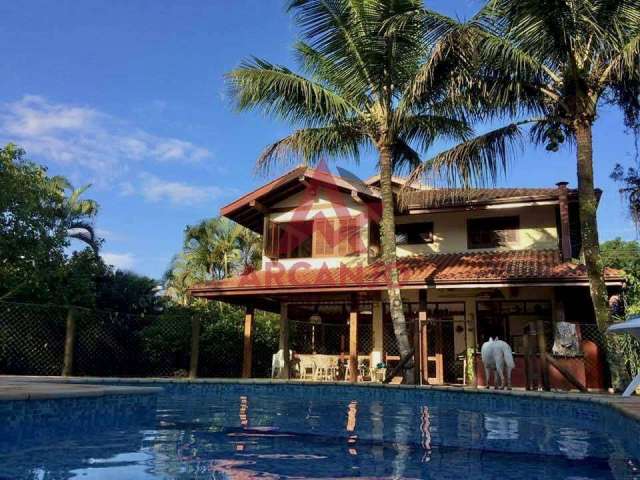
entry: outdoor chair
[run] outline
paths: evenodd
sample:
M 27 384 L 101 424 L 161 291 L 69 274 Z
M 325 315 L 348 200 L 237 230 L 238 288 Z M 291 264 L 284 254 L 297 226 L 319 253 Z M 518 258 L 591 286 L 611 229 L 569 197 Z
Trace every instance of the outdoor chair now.
M 307 355 L 299 355 L 300 363 L 299 362 L 300 378 L 302 380 L 312 379 L 315 377 L 317 366 L 315 362 L 312 358 Z
M 272 367 L 271 378 L 277 378 L 280 374 L 284 365 L 284 350 L 280 350 L 272 356 Z M 293 358 L 293 350 L 289 350 L 290 354 L 289 357 L 291 361 Z

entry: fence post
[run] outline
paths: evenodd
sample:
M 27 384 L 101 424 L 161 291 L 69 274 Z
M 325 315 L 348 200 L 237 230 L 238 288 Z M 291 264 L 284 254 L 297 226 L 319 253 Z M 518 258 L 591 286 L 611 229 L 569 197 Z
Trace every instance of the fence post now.
M 73 362 L 75 342 L 76 332 L 76 310 L 74 307 L 70 307 L 67 312 L 64 354 L 62 376 L 71 376 L 73 369 Z
M 200 320 L 198 316 L 194 315 L 191 319 L 191 343 L 190 362 L 190 366 L 189 377 L 193 379 L 197 377 L 198 364 L 199 358 L 200 334 L 200 326 L 201 328 Z

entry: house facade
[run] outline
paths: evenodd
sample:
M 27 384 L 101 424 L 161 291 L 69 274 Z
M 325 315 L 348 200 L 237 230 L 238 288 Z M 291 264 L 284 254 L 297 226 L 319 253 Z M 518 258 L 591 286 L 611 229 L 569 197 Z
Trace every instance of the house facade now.
M 594 321 L 585 268 L 576 261 L 580 251 L 577 192 L 561 182 L 551 188 L 512 188 L 461 190 L 414 187 L 396 201 L 396 234 L 399 275 L 407 325 L 415 352 L 418 380 L 424 384 L 464 383 L 482 374 L 476 363 L 479 346 L 490 337 L 500 337 L 511 344 L 516 354 L 515 384 L 524 382 L 525 353 L 552 352 L 558 322 L 574 323 L 580 345 L 577 352 L 556 358 L 587 386 L 602 388 L 602 361 Z M 280 376 L 305 375 L 295 364 L 297 357 L 329 354 L 344 360 L 345 370 L 331 375 L 352 380 L 374 380 L 376 367 L 389 369 L 400 360 L 386 295 L 387 271 L 381 260 L 380 233 L 381 200 L 377 176 L 363 182 L 348 175 L 334 175 L 325 170 L 298 167 L 222 208 L 220 214 L 262 235 L 263 259 L 261 268 L 235 277 L 196 286 L 191 292 L 193 296 L 246 306 L 244 376 L 250 377 L 254 309 L 280 312 L 281 324 L 280 351 L 293 351 L 293 358 L 286 358 Z M 606 270 L 606 280 L 611 296 L 620 294 L 623 286 L 622 271 Z M 403 187 L 403 179 L 393 179 L 396 191 Z M 565 379 L 551 377 L 561 388 Z

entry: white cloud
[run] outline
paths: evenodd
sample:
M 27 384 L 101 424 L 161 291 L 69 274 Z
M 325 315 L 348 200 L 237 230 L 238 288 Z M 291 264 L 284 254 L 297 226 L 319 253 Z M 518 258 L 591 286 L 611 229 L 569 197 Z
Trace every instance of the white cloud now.
M 106 264 L 111 265 L 116 268 L 122 270 L 128 270 L 132 268 L 135 263 L 135 259 L 133 254 L 129 253 L 102 252 L 101 256 Z
M 128 124 L 112 116 L 89 107 L 50 102 L 42 96 L 28 95 L 17 101 L 0 105 L 0 141 L 5 142 L 14 142 L 25 148 L 31 157 L 42 157 L 56 163 L 73 167 L 96 182 L 106 184 L 128 173 L 132 164 L 139 161 L 164 162 L 198 162 L 211 157 L 211 153 L 205 148 L 177 138 L 156 136 Z
M 216 187 L 199 186 L 177 181 L 166 180 L 162 179 L 155 175 L 148 173 L 141 173 L 139 176 L 139 184 L 135 185 L 131 182 L 123 182 L 121 185 L 121 193 L 124 195 L 140 195 L 146 200 L 154 203 L 163 201 L 167 201 L 175 205 L 186 206 L 207 203 L 225 193 L 223 189 Z

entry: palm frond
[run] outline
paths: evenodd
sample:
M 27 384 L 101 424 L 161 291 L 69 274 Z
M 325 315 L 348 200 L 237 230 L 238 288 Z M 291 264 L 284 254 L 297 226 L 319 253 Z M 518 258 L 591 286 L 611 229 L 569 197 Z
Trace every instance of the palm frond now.
M 357 113 L 357 109 L 344 98 L 320 84 L 312 81 L 294 73 L 285 67 L 275 65 L 263 60 L 255 58 L 253 60 L 243 63 L 241 67 L 231 72 L 227 76 L 233 97 L 239 110 L 256 109 L 261 110 L 265 115 L 278 117 L 284 120 L 307 125 L 312 125 L 334 118 L 345 119 Z
M 475 137 L 441 153 L 423 163 L 413 171 L 409 178 L 407 185 L 415 184 L 424 178 L 429 183 L 436 183 L 442 181 L 449 186 L 466 188 L 473 186 L 495 183 L 501 173 L 505 172 L 509 160 L 515 151 L 522 148 L 522 133 L 518 124 L 511 124 L 506 126 Z
M 67 232 L 68 237 L 76 239 L 85 243 L 93 250 L 96 255 L 98 255 L 102 240 L 97 237 L 93 226 L 91 223 L 83 221 L 74 221 L 69 224 Z
M 358 162 L 361 148 L 366 145 L 369 139 L 365 132 L 359 129 L 356 125 L 343 124 L 339 123 L 322 127 L 300 129 L 288 136 L 266 147 L 258 159 L 256 165 L 258 172 L 266 173 L 275 167 L 282 167 L 301 162 L 308 165 L 315 165 L 325 156 L 332 156 L 349 159 Z

